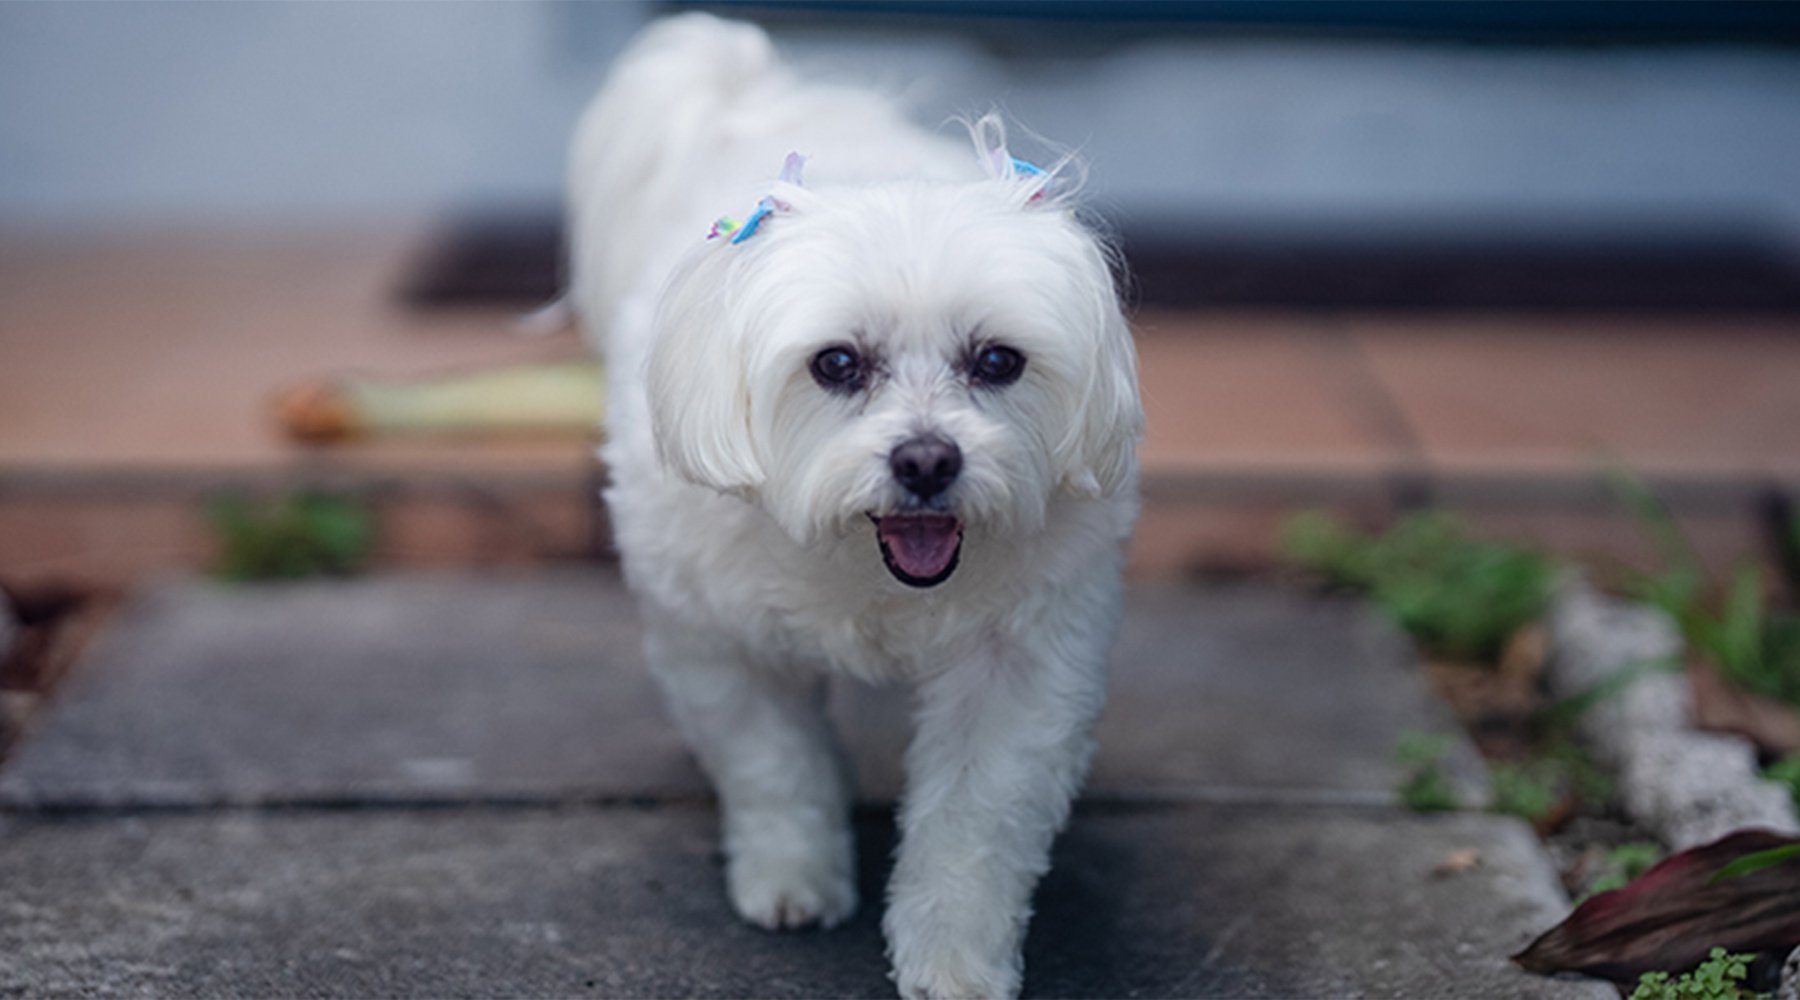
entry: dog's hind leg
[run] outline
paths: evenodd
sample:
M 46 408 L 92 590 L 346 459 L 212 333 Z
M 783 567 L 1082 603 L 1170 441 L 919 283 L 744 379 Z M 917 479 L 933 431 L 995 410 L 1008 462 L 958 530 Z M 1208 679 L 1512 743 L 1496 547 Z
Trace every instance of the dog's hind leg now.
M 734 907 L 745 920 L 770 930 L 835 925 L 850 915 L 857 905 L 853 840 L 849 824 L 850 772 L 824 715 L 825 679 L 803 672 L 772 669 L 745 661 L 728 642 L 673 625 L 651 627 L 645 650 L 674 719 L 715 785 L 721 808 L 728 891 Z

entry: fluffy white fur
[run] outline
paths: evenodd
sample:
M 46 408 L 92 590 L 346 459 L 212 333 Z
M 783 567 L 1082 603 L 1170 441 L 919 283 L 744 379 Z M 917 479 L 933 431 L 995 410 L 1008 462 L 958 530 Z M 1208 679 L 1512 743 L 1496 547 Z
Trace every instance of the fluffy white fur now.
M 643 604 L 649 661 L 676 721 L 719 790 L 730 900 L 745 919 L 770 929 L 839 923 L 856 908 L 849 775 L 821 707 L 830 673 L 913 685 L 918 729 L 908 752 L 900 847 L 884 923 L 899 991 L 910 998 L 1015 996 L 1031 894 L 1089 763 L 1108 654 L 1120 613 L 1122 551 L 1137 513 L 1135 445 L 1142 429 L 1133 351 L 1102 247 L 1075 219 L 1049 176 L 1008 167 L 996 119 L 976 123 L 976 149 L 909 124 L 880 96 L 795 79 L 756 28 L 691 13 L 652 25 L 622 58 L 578 130 L 571 167 L 572 301 L 609 367 L 607 495 L 628 580 Z M 927 507 L 955 516 L 963 531 L 959 565 L 941 584 L 910 587 L 886 569 L 873 520 L 920 507 L 889 463 L 896 446 L 923 433 L 956 442 L 962 471 Z M 874 367 L 855 393 L 826 391 L 808 369 L 822 349 L 850 344 Z M 1024 355 L 1024 375 L 1010 385 L 975 385 L 967 358 L 992 343 Z M 703 239 L 717 216 L 743 216 L 766 194 L 782 207 L 743 243 Z M 803 187 L 773 180 L 790 149 L 809 156 Z

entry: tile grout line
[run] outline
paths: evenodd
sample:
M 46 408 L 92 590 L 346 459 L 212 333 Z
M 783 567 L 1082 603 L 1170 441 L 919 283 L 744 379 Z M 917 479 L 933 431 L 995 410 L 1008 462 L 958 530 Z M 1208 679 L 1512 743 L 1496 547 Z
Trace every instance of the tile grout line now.
M 1299 327 L 1306 339 L 1321 343 L 1343 363 L 1346 377 L 1340 382 L 1348 391 L 1345 401 L 1360 417 L 1360 424 L 1382 444 L 1399 452 L 1399 458 L 1383 476 L 1393 505 L 1402 512 L 1432 505 L 1436 490 L 1421 435 L 1377 373 L 1360 337 L 1343 317 L 1331 312 L 1317 317 Z
M 208 796 L 118 799 L 95 797 L 63 797 L 47 801 L 15 796 L 0 800 L 0 820 L 40 818 L 101 818 L 131 815 L 186 815 L 223 813 L 296 814 L 434 812 L 467 809 L 526 812 L 574 809 L 596 811 L 713 808 L 716 800 L 705 793 L 666 794 L 514 795 L 488 793 L 463 796 L 286 796 L 252 797 Z M 1391 792 L 1369 790 L 1320 788 L 1279 789 L 1244 786 L 1204 786 L 1193 788 L 1147 788 L 1082 796 L 1076 800 L 1076 810 L 1096 813 L 1153 812 L 1194 807 L 1399 810 L 1402 806 Z M 870 799 L 853 805 L 858 813 L 886 813 L 898 808 L 896 802 Z

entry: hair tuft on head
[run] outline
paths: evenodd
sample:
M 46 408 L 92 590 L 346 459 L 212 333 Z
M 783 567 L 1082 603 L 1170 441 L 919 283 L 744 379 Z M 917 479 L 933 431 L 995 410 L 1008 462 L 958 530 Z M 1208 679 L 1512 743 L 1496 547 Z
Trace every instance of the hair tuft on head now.
M 1053 150 L 1058 156 L 1047 165 L 1040 165 L 1015 157 L 1008 146 L 1006 122 L 999 112 L 991 111 L 975 119 L 962 122 L 969 131 L 978 158 L 987 174 L 995 180 L 1016 183 L 1027 193 L 1025 203 L 1067 205 L 1086 181 L 1086 167 L 1075 154 Z M 1031 136 L 1040 145 L 1050 145 L 1037 137 Z

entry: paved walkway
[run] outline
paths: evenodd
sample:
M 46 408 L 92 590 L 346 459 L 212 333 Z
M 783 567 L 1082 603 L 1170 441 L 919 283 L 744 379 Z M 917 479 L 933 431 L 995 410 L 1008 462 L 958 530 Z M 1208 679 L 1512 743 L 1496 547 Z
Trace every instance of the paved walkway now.
M 176 579 L 145 589 L 79 668 L 0 778 L 0 995 L 889 996 L 875 906 L 836 931 L 772 935 L 737 923 L 723 898 L 706 788 L 662 719 L 640 664 L 630 603 L 611 576 L 572 572 L 499 578 L 391 577 L 353 583 L 233 588 Z M 1416 818 L 1391 804 L 1388 754 L 1403 729 L 1453 730 L 1419 681 L 1404 643 L 1355 607 L 1261 589 L 1133 591 L 1095 774 L 1040 892 L 1028 947 L 1026 993 L 1035 996 L 1614 996 L 1600 984 L 1533 979 L 1504 959 L 1566 908 L 1536 841 L 1520 822 L 1476 813 Z M 834 705 L 866 790 L 857 820 L 865 900 L 877 900 L 893 843 L 890 808 L 906 723 L 893 698 L 847 688 Z M 1476 848 L 1481 865 L 1457 875 L 1432 874 L 1446 855 Z M 1460 757 L 1472 788 L 1480 765 L 1465 745 Z

